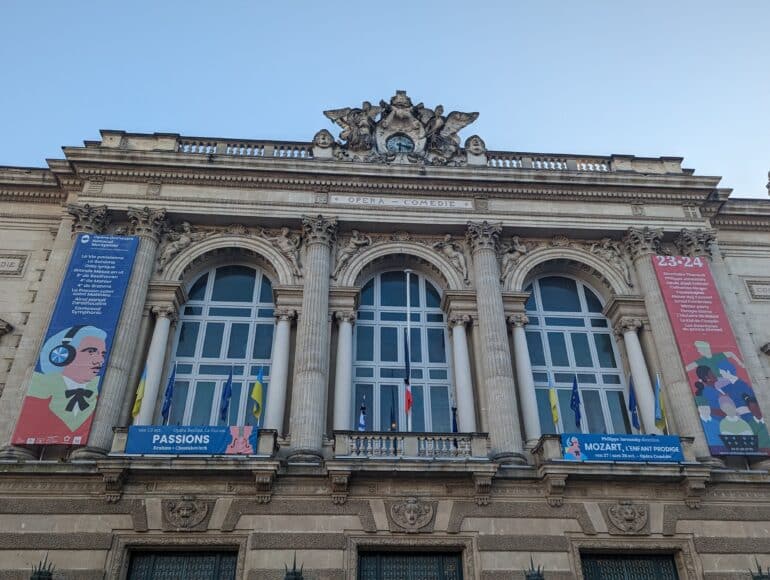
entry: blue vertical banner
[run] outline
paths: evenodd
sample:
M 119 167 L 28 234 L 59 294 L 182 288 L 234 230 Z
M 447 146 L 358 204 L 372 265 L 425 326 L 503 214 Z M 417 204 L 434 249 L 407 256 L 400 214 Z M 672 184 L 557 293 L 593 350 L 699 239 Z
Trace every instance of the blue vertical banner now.
M 138 237 L 78 234 L 63 282 L 27 392 L 12 440 L 14 444 L 63 445 L 86 445 L 101 386 L 138 246 Z

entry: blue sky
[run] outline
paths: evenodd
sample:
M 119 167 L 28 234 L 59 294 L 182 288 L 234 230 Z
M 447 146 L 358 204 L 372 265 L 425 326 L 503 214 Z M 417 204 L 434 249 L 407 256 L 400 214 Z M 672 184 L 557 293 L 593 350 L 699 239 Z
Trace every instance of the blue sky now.
M 723 175 L 722 186 L 734 188 L 734 197 L 765 197 L 770 157 L 770 2 L 763 0 L 724 2 L 701 0 L 622 2 L 613 0 L 503 2 L 399 1 L 381 2 L 241 1 L 58 1 L 3 0 L 0 6 L 0 56 L 3 64 L 0 98 L 0 165 L 44 166 L 46 158 L 61 157 L 60 147 L 98 138 L 102 128 L 141 132 L 173 132 L 185 135 L 309 141 L 320 127 L 334 130 L 321 111 L 389 98 L 396 89 L 406 89 L 415 102 L 480 113 L 479 119 L 462 136 L 478 133 L 493 150 L 595 154 L 676 155 L 701 175 Z

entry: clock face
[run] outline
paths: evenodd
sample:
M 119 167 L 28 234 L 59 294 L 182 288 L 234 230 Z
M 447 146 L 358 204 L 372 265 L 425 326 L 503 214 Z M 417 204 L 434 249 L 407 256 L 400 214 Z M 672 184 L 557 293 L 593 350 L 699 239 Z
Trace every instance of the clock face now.
M 392 153 L 405 153 L 414 151 L 414 143 L 411 138 L 404 134 L 398 134 L 393 135 L 386 140 L 386 146 L 388 151 Z

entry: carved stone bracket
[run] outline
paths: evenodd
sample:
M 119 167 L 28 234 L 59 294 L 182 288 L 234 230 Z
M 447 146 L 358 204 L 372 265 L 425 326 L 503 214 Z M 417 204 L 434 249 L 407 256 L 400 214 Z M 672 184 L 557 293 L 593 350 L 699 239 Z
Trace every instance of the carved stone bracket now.
M 707 489 L 708 477 L 687 476 L 682 484 L 682 490 L 684 494 L 684 503 L 691 509 L 697 509 L 701 507 L 701 503 Z
M 164 531 L 206 531 L 208 524 L 215 502 L 212 500 L 200 500 L 192 495 L 184 495 L 179 499 L 166 499 L 162 500 L 162 523 Z
M 321 215 L 316 216 L 302 216 L 302 222 L 303 234 L 307 245 L 315 244 L 317 243 L 329 246 L 336 240 L 337 222 L 336 218 L 326 218 Z
M 114 468 L 103 468 L 100 470 L 103 476 L 104 490 L 104 498 L 109 503 L 116 503 L 121 499 L 123 492 L 123 485 L 126 477 L 127 471 L 124 467 L 116 467 Z
M 554 507 L 561 507 L 564 502 L 564 495 L 566 488 L 567 476 L 563 474 L 547 474 L 544 478 L 546 500 L 549 506 Z
M 627 254 L 634 260 L 641 256 L 649 254 L 668 254 L 663 248 L 661 243 L 663 232 L 660 228 L 654 230 L 647 227 L 642 228 L 629 228 L 624 237 L 622 243 Z
M 272 498 L 273 485 L 275 477 L 275 471 L 254 471 L 256 494 L 256 502 L 262 504 L 266 504 L 270 502 Z
M 711 245 L 715 240 L 715 234 L 712 230 L 695 229 L 697 230 L 682 229 L 674 241 L 676 247 L 683 256 L 698 257 L 712 257 Z
M 502 223 L 490 223 L 486 220 L 481 222 L 467 222 L 466 237 L 474 253 L 482 249 L 490 249 L 497 252 L 499 239 L 500 234 L 502 230 Z
M 401 501 L 393 502 L 386 502 L 386 511 L 388 518 L 390 532 L 423 533 L 429 533 L 433 531 L 438 502 L 434 501 L 426 501 L 422 499 L 414 497 L 410 497 Z
M 150 238 L 159 243 L 161 235 L 168 225 L 165 209 L 152 209 L 148 207 L 140 208 L 135 208 L 129 207 L 127 211 L 128 219 L 131 225 L 130 230 L 132 235 Z
M 489 504 L 492 484 L 492 476 L 488 474 L 474 474 L 473 479 L 474 482 L 475 498 L 477 505 L 482 506 L 486 506 Z
M 67 204 L 67 210 L 75 219 L 72 229 L 73 234 L 84 233 L 98 234 L 104 232 L 110 221 L 108 210 L 106 205 L 92 207 L 88 204 Z
M 335 472 L 330 474 L 330 484 L 332 495 L 332 502 L 336 505 L 342 505 L 346 503 L 348 499 L 350 478 L 351 474 L 348 472 Z
M 649 533 L 647 527 L 649 510 L 647 504 L 636 504 L 629 501 L 621 501 L 606 508 L 606 514 L 609 525 L 608 530 L 610 534 L 621 534 L 628 535 Z

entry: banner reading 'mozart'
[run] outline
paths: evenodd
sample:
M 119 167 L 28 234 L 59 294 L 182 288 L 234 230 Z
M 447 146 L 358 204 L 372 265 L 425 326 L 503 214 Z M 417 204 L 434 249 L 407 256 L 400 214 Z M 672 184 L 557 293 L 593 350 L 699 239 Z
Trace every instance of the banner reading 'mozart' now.
M 653 256 L 653 263 L 692 391 L 711 453 L 715 455 L 737 455 L 770 454 L 770 437 L 722 303 L 715 285 L 707 260 L 699 257 Z
M 103 374 L 107 363 L 138 244 L 138 238 L 132 237 L 80 234 L 76 238 L 73 252 L 29 386 L 14 433 L 13 444 L 43 444 L 86 445 L 98 398 Z

